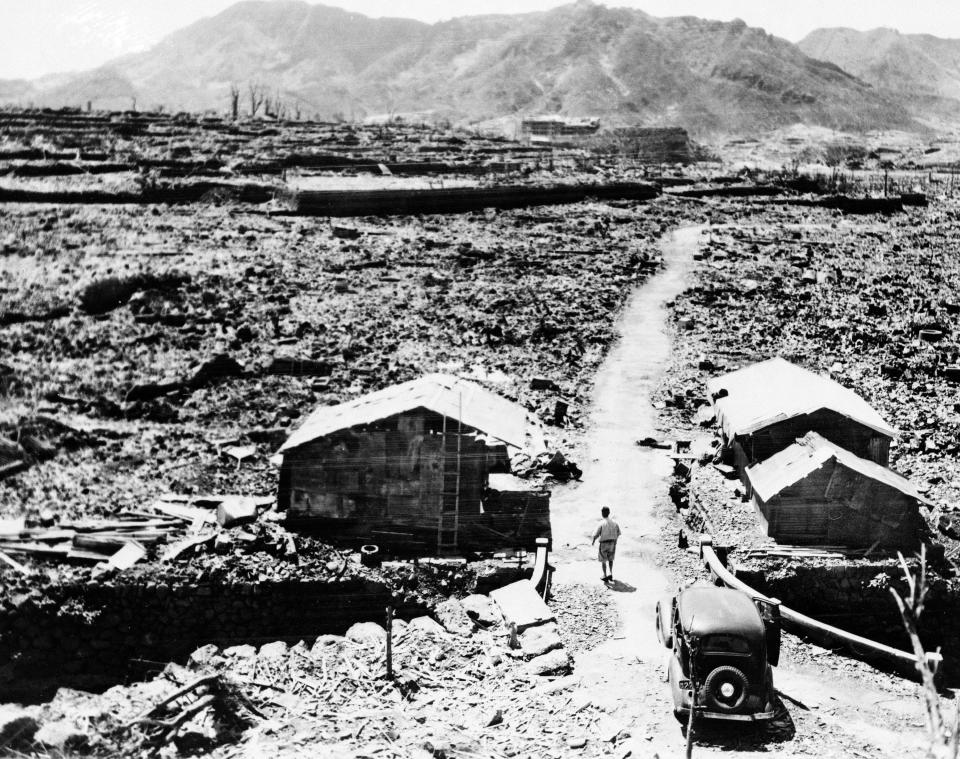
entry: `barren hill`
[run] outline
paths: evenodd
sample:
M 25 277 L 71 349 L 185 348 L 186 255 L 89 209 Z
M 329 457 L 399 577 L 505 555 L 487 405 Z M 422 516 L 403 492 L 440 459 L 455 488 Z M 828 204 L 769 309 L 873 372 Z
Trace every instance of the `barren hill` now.
M 401 19 L 372 19 L 337 9 L 295 1 L 266 3 L 248 0 L 172 34 L 149 51 L 120 59 L 96 71 L 35 83 L 27 96 L 18 88 L 14 100 L 53 105 L 80 105 L 91 99 L 96 107 L 129 107 L 134 96 L 139 107 L 226 111 L 232 82 L 245 90 L 254 81 L 308 115 L 356 117 L 424 111 L 451 120 L 476 120 L 539 113 L 601 116 L 614 123 L 682 125 L 695 134 L 760 130 L 799 122 L 850 129 L 913 125 L 911 117 L 896 98 L 888 98 L 835 65 L 806 56 L 797 46 L 739 22 L 722 23 L 690 17 L 659 19 L 635 10 L 609 8 L 584 0 L 546 12 L 509 16 L 464 17 L 432 25 Z
M 833 63 L 887 94 L 906 99 L 916 112 L 924 110 L 922 103 L 927 102 L 927 109 L 960 111 L 960 40 L 940 38 L 923 34 L 907 35 L 892 29 L 880 28 L 865 32 L 844 28 L 817 29 L 797 44 L 808 55 Z

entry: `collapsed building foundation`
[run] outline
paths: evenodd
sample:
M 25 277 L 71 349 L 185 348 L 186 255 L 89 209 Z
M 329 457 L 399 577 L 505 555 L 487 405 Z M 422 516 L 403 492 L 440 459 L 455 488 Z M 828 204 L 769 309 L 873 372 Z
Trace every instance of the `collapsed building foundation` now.
M 912 645 L 890 591 L 894 587 L 901 595 L 905 592 L 902 571 L 896 559 L 823 561 L 784 561 L 750 562 L 750 566 L 734 566 L 737 578 L 764 595 L 781 599 L 788 599 L 791 607 L 802 613 L 840 628 L 905 651 L 912 651 Z M 955 622 L 960 611 L 960 590 L 955 581 L 948 580 L 935 571 L 928 570 L 929 593 L 924 605 L 920 634 L 927 652 L 939 650 L 943 657 L 942 679 L 945 684 L 955 685 L 960 679 L 960 635 Z M 859 656 L 867 653 L 854 651 Z
M 659 189 L 651 184 L 635 182 L 618 182 L 605 184 L 579 184 L 540 186 L 534 185 L 507 185 L 491 187 L 460 187 L 420 189 L 334 190 L 304 190 L 291 193 L 287 198 L 287 206 L 294 214 L 322 216 L 405 215 L 439 213 L 463 213 L 491 208 L 510 209 L 530 206 L 578 203 L 590 198 L 605 200 L 651 200 L 659 195 Z
M 319 579 L 219 581 L 212 578 L 190 583 L 165 581 L 162 575 L 130 581 L 75 581 L 8 594 L 0 608 L 0 701 L 31 701 L 48 697 L 60 686 L 97 690 L 122 682 L 138 679 L 163 668 L 165 662 L 182 660 L 198 647 L 210 643 L 223 647 L 244 644 L 258 645 L 279 640 L 294 643 L 326 634 L 342 634 L 355 622 L 383 622 L 386 608 L 392 606 L 397 617 L 406 619 L 430 613 L 431 602 L 410 588 L 428 583 L 430 579 L 415 567 L 395 572 L 400 577 L 350 574 Z M 448 587 L 458 583 L 467 591 L 485 593 L 530 575 L 530 569 L 511 562 L 481 562 L 466 570 L 441 570 Z

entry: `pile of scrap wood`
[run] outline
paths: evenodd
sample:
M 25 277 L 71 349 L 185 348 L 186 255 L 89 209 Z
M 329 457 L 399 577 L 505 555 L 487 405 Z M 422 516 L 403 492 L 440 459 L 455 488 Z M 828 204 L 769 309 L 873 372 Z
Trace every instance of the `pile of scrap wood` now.
M 29 569 L 17 560 L 25 557 L 77 564 L 93 564 L 103 569 L 125 570 L 152 554 L 166 561 L 175 559 L 190 548 L 213 540 L 220 529 L 255 521 L 263 508 L 273 503 L 273 497 L 221 496 L 194 497 L 170 495 L 159 500 L 145 511 L 122 511 L 115 519 L 105 520 L 84 519 L 54 522 L 49 526 L 27 527 L 24 517 L 0 521 L 0 561 L 20 572 L 27 573 Z

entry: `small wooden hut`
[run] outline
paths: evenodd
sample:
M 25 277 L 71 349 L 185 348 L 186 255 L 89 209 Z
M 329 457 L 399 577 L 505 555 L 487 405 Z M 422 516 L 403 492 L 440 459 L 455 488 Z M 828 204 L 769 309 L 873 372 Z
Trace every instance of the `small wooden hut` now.
M 923 521 L 919 511 L 920 505 L 931 505 L 907 479 L 889 469 L 854 455 L 816 433 L 810 433 L 763 462 L 747 468 L 746 474 L 760 520 L 768 536 L 780 543 L 882 548 L 908 550 L 918 546 Z
M 445 375 L 435 374 L 375 392 L 348 403 L 318 408 L 282 446 L 278 506 L 287 509 L 289 522 L 338 538 L 390 545 L 427 552 L 510 547 L 534 547 L 537 537 L 550 537 L 549 492 L 524 488 L 515 492 L 494 489 L 489 481 L 491 473 L 509 473 L 511 448 L 539 454 L 544 447 L 540 428 L 521 407 L 476 384 Z
M 896 431 L 860 396 L 829 378 L 816 374 L 777 357 L 710 380 L 707 386 L 727 448 L 742 478 L 747 467 L 763 461 L 786 448 L 808 432 L 815 432 L 859 457 L 883 466 L 888 464 L 890 443 Z

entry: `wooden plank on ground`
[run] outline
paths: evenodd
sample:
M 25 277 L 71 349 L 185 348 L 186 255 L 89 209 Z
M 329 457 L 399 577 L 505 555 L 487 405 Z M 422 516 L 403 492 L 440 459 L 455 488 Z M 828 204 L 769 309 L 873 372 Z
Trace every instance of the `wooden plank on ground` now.
M 25 531 L 25 517 L 16 517 L 18 518 L 0 519 L 0 536 L 7 537 L 18 537 L 21 533 Z
M 132 566 L 137 562 L 146 557 L 146 550 L 144 546 L 135 541 L 130 541 L 114 554 L 110 558 L 106 564 L 111 567 L 122 571 Z
M 198 507 L 166 502 L 161 501 L 153 504 L 152 508 L 162 513 L 182 519 L 188 522 L 192 522 L 197 519 L 212 523 L 216 521 L 216 512 Z
M 217 534 L 211 533 L 206 535 L 192 536 L 168 546 L 161 559 L 163 561 L 170 561 L 176 559 L 184 552 L 196 546 L 213 540 Z
M 23 565 L 16 561 L 5 553 L 0 550 L 0 561 L 6 564 L 22 574 L 28 574 L 29 570 Z

